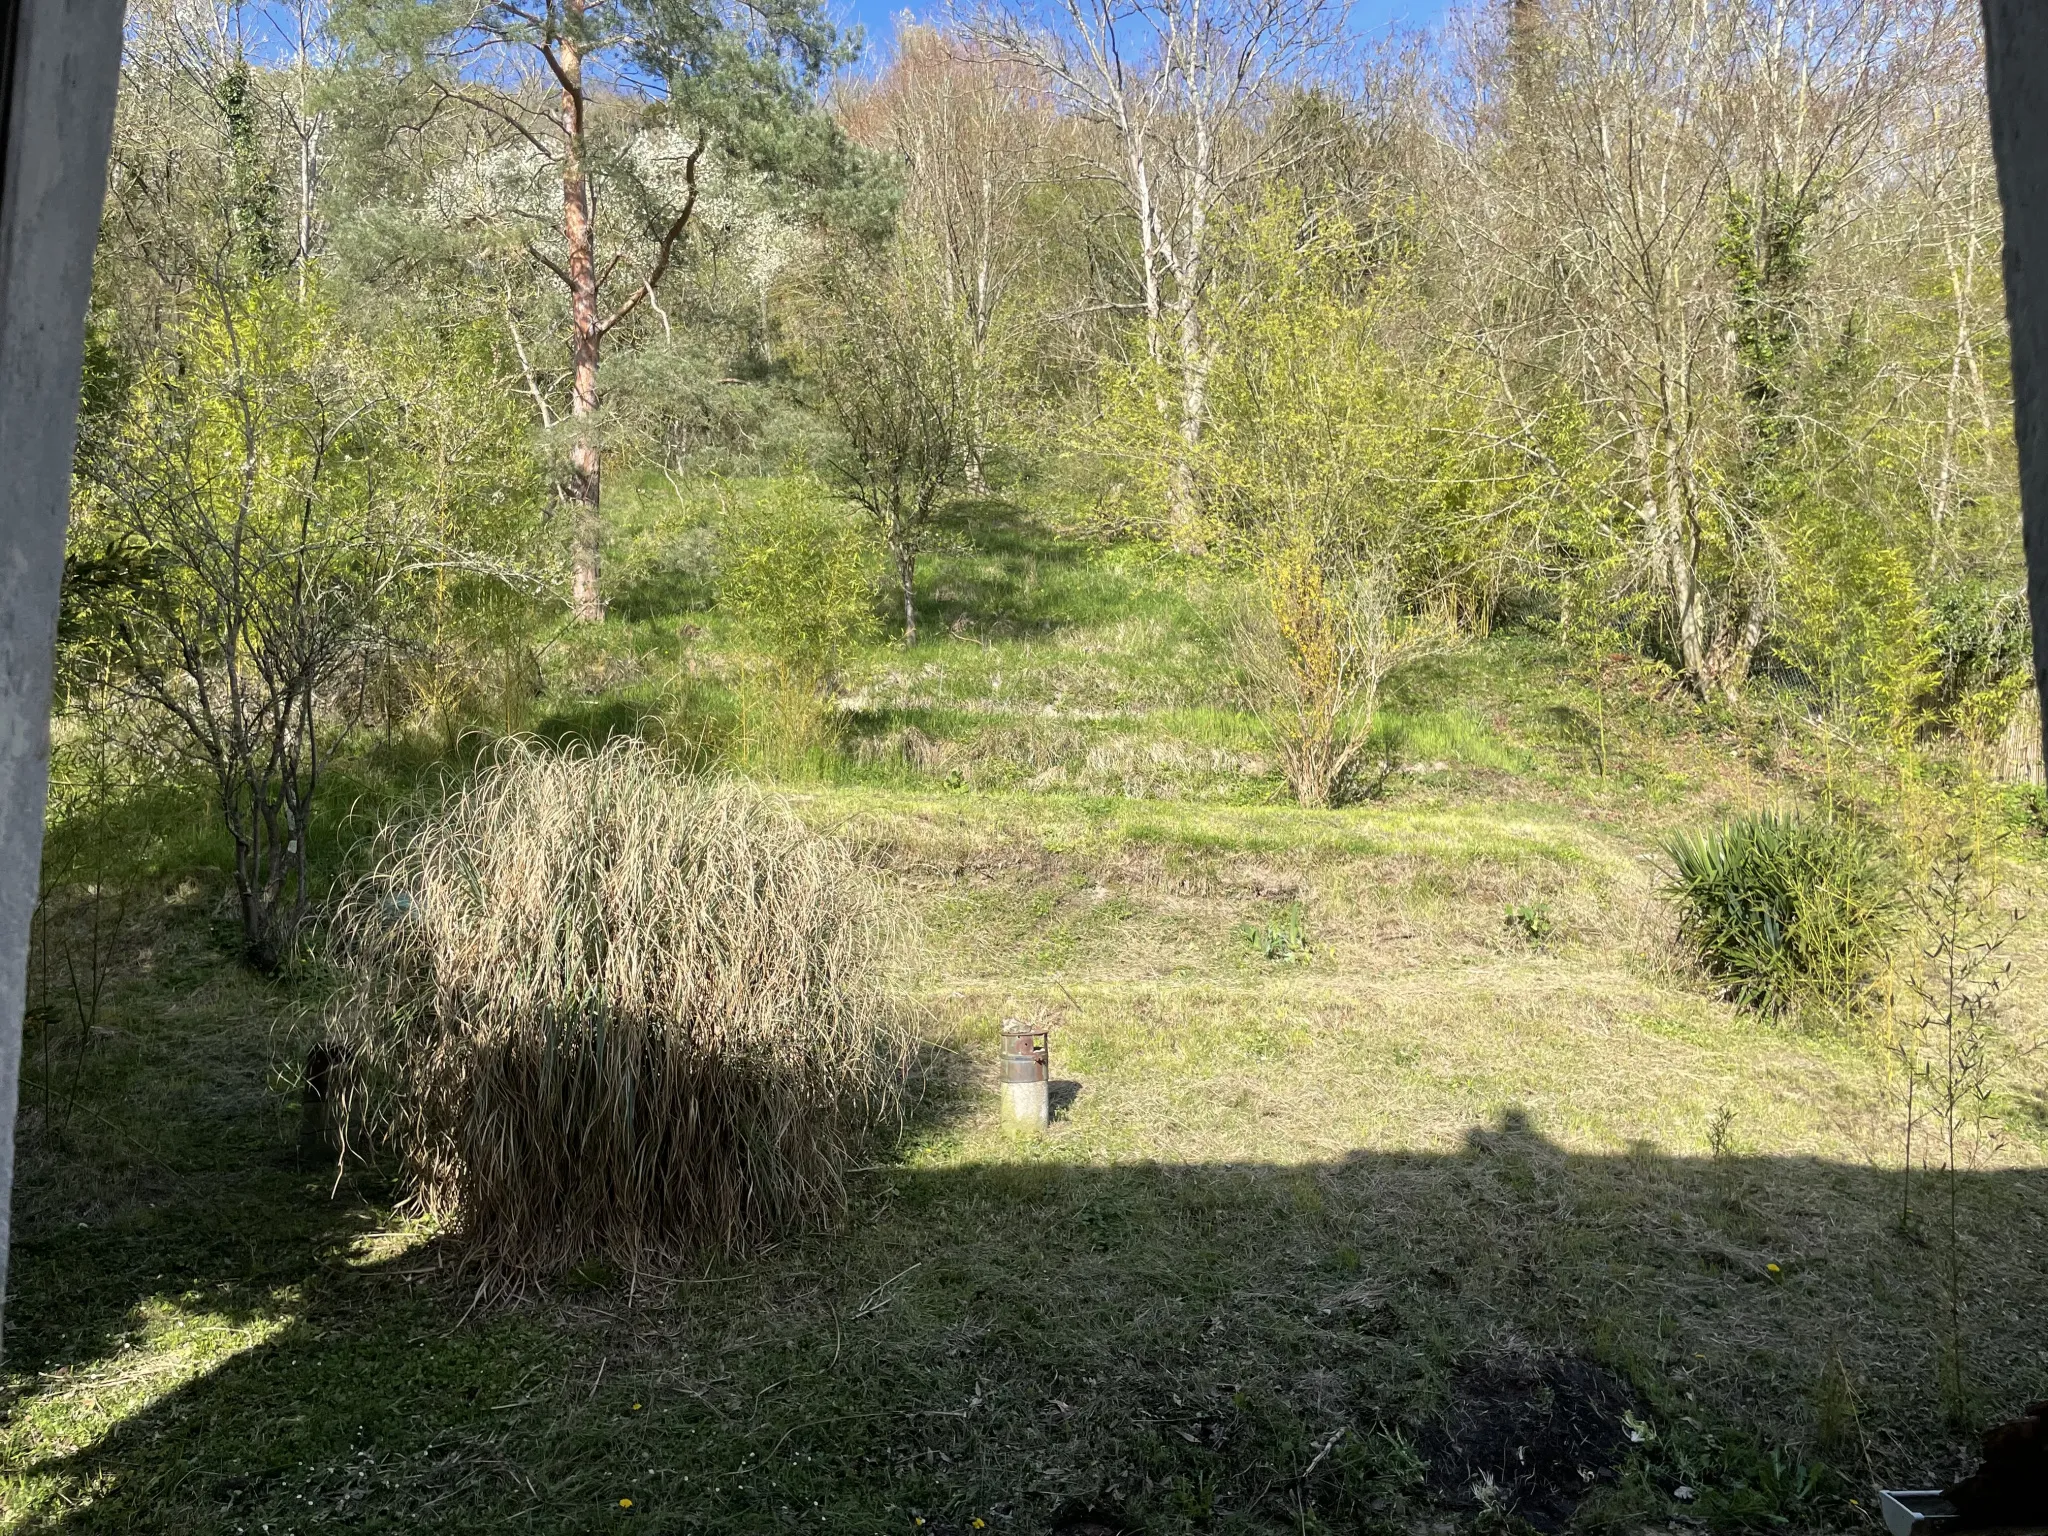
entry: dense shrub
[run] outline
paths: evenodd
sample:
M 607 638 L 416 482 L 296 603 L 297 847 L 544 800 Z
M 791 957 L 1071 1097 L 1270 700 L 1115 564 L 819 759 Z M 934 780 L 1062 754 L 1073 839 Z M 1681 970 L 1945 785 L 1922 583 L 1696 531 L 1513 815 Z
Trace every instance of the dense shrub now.
M 1870 834 L 1838 818 L 1769 810 L 1735 819 L 1708 833 L 1678 833 L 1665 846 L 1673 868 L 1666 894 L 1680 907 L 1680 937 L 1709 974 L 1722 980 L 1729 998 L 1765 1014 L 1778 1014 L 1807 996 L 1845 1005 L 1854 1003 L 1882 962 L 1898 930 L 1899 882 Z
M 1930 603 L 1934 625 L 1931 637 L 1940 670 L 1940 702 L 1951 709 L 1972 694 L 2024 678 L 2031 671 L 2032 639 L 2024 591 L 1967 581 L 1935 590 Z
M 622 740 L 592 755 L 514 746 L 438 807 L 385 832 L 382 862 L 346 899 L 335 929 L 346 985 L 331 1015 L 330 1049 L 345 1080 L 346 1123 L 396 1151 L 410 1207 L 445 1221 L 476 1250 L 508 1270 L 556 1270 L 596 1253 L 627 1264 L 705 1247 L 739 1249 L 780 1230 L 820 1225 L 840 1206 L 843 1170 L 863 1134 L 898 1102 L 907 1045 L 885 985 L 888 929 L 878 890 L 843 852 L 752 791 L 679 779 L 646 746 Z
M 793 687 L 810 688 L 836 668 L 845 652 L 880 634 L 875 607 L 881 572 L 878 546 L 870 530 L 829 499 L 817 481 L 798 475 L 775 482 L 750 496 L 727 496 L 719 536 L 718 607 L 733 619 L 743 639 L 773 661 Z

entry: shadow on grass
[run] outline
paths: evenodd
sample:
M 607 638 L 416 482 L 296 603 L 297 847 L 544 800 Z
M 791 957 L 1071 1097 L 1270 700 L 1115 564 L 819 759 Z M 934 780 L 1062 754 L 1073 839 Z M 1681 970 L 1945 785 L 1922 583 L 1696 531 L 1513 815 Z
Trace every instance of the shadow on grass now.
M 1940 1250 L 1898 1237 L 1896 1175 L 1809 1159 L 1586 1156 L 1560 1150 L 1511 1112 L 1453 1154 L 1357 1153 L 1310 1165 L 1056 1162 L 1061 1130 L 997 1163 L 879 1168 L 862 1176 L 846 1229 L 642 1292 L 570 1291 L 519 1309 L 478 1314 L 425 1249 L 376 1265 L 345 1264 L 334 1232 L 362 1219 L 297 1181 L 252 1182 L 240 1207 L 180 1206 L 175 1224 L 118 1241 L 47 1229 L 22 1234 L 23 1347 L 41 1364 L 112 1369 L 119 1307 L 172 1286 L 149 1277 L 175 1248 L 201 1290 L 223 1276 L 292 1300 L 276 1334 L 132 1413 L 88 1446 L 12 1468 L 21 1530 L 590 1530 L 629 1517 L 672 1531 L 761 1532 L 1048 1531 L 1060 1510 L 1108 1511 L 1134 1532 L 1403 1530 L 1438 1517 L 1557 1525 L 1559 1509 L 1620 1526 L 1682 1514 L 1721 1528 L 1860 1529 L 1868 1475 L 1914 1484 L 1953 1475 L 1958 1454 L 1937 1399 Z M 2001 1416 L 2048 1392 L 2048 1365 L 2025 1319 L 2043 1315 L 2048 1172 L 2024 1169 L 1969 1177 L 1970 1368 L 1980 1416 Z M 100 1287 L 95 1326 L 49 1338 L 78 1286 Z
M 561 749 L 574 744 L 595 751 L 617 738 L 639 739 L 645 737 L 654 712 L 647 701 L 638 698 L 613 696 L 565 706 L 546 715 L 534 724 L 529 735 L 550 748 Z
M 716 597 L 712 582 L 698 569 L 661 566 L 631 573 L 624 583 L 607 600 L 608 615 L 629 623 L 674 619 L 710 609 Z
M 998 499 L 956 501 L 942 513 L 936 524 L 940 547 L 920 566 L 918 603 L 921 629 L 997 635 L 1045 634 L 1128 610 L 1132 596 L 1125 583 L 1095 568 L 1095 551 L 1085 543 L 1053 533 L 1019 505 Z

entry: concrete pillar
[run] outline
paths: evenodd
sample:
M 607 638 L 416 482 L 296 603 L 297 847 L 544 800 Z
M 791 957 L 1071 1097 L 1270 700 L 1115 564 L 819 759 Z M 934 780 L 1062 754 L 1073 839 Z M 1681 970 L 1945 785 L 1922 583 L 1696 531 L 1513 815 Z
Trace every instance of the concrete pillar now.
M 2005 222 L 2004 276 L 2010 338 L 2022 516 L 2037 688 L 2048 689 L 2048 0 L 1983 0 L 1992 143 Z M 2043 708 L 2044 735 L 2048 735 L 2048 707 Z
M 101 209 L 122 31 L 121 0 L 0 0 L 0 1296 L 4 1296 L 29 925 L 37 890 L 47 786 L 53 654 L 80 383 L 83 321 Z

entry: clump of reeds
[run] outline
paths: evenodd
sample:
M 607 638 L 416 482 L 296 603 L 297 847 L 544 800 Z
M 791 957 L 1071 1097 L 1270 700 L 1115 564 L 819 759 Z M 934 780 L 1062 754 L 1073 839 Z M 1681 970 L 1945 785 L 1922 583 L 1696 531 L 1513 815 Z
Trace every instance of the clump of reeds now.
M 329 1017 L 330 1047 L 344 1068 L 344 1123 L 396 1152 L 409 1206 L 444 1222 L 476 1252 L 513 1271 L 557 1271 L 596 1254 L 632 1266 L 707 1248 L 738 1250 L 776 1232 L 825 1224 L 842 1203 L 844 1171 L 864 1136 L 898 1105 L 909 1050 L 887 983 L 890 928 L 879 890 L 844 850 L 745 786 L 686 781 L 645 746 L 628 741 L 564 756 L 517 744 L 437 805 L 386 830 L 377 867 L 343 902 L 334 931 L 345 984 Z

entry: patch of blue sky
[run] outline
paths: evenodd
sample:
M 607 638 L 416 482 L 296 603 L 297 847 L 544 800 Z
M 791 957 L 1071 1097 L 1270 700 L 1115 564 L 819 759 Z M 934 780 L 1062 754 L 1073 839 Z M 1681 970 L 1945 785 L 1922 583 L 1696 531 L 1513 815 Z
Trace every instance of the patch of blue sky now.
M 828 13 L 840 26 L 858 25 L 865 30 L 869 65 L 886 52 L 898 15 L 907 14 L 920 21 L 943 22 L 948 9 L 942 0 L 932 4 L 904 6 L 900 0 L 828 0 Z M 1443 20 L 1448 0 L 1354 0 L 1349 13 L 1349 31 L 1359 41 L 1372 41 L 1393 33 L 1433 27 Z
M 246 0 L 242 5 L 222 4 L 213 8 L 223 27 L 239 30 L 246 55 L 259 64 L 280 65 L 294 57 L 302 18 L 316 25 L 326 8 L 322 0 L 304 0 L 303 9 L 285 0 Z M 904 6 L 900 0 L 826 0 L 827 14 L 841 27 L 859 26 L 865 32 L 865 55 L 857 69 L 869 71 L 886 59 L 899 15 L 933 23 L 943 22 L 949 12 L 946 0 Z M 1434 27 L 1443 20 L 1450 0 L 1352 0 L 1348 14 L 1348 32 L 1356 42 L 1370 42 L 1393 34 Z M 971 0 L 955 0 L 954 10 L 971 8 Z M 633 81 L 628 73 L 629 85 L 649 86 L 653 82 Z

